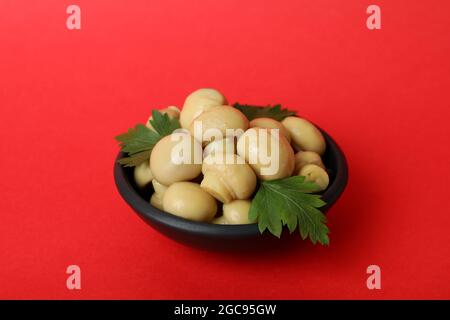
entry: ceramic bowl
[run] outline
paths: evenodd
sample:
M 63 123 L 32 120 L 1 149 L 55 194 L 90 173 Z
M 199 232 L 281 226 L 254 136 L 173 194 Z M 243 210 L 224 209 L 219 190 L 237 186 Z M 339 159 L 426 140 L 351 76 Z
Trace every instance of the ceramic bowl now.
M 149 202 L 153 190 L 149 188 L 145 190 L 141 190 L 135 185 L 133 177 L 133 168 L 123 167 L 116 162 L 125 155 L 120 151 L 114 164 L 114 177 L 118 191 L 127 204 L 147 223 L 155 229 L 173 239 L 186 244 L 210 248 L 231 248 L 259 245 L 266 241 L 281 241 L 268 233 L 260 234 L 257 224 L 237 225 L 220 225 L 191 221 L 162 211 L 152 206 Z M 345 156 L 334 140 L 322 130 L 327 146 L 326 151 L 322 158 L 330 177 L 330 184 L 321 197 L 327 204 L 320 209 L 324 213 L 329 210 L 338 199 L 346 187 L 348 176 L 348 170 Z M 299 233 L 295 232 L 291 235 L 286 231 L 281 237 L 299 237 Z

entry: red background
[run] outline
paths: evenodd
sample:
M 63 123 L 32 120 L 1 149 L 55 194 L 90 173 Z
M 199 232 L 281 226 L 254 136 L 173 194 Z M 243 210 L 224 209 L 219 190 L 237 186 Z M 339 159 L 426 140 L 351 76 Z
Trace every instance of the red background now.
M 369 31 L 366 27 L 366 8 L 373 1 L 247 1 L 235 0 L 213 1 L 76 1 L 81 8 L 82 30 L 68 30 L 65 26 L 69 1 L 0 0 L 0 125 L 1 149 L 0 210 L 0 298 L 415 298 L 450 298 L 449 163 L 450 5 L 448 1 L 374 1 L 382 10 L 382 30 Z M 199 87 L 215 87 L 224 92 L 230 101 L 260 104 L 279 103 L 318 123 L 338 141 L 348 157 L 351 178 L 344 195 L 328 214 L 332 245 L 326 248 L 300 241 L 289 249 L 248 255 L 207 252 L 178 244 L 156 232 L 139 219 L 117 194 L 111 169 L 118 149 L 113 137 L 138 122 L 145 122 L 152 108 L 173 104 L 181 106 L 186 95 Z M 67 265 L 78 264 L 82 272 L 82 290 L 69 291 L 65 286 Z M 373 263 L 382 267 L 382 289 L 369 291 L 366 286 L 366 268 Z

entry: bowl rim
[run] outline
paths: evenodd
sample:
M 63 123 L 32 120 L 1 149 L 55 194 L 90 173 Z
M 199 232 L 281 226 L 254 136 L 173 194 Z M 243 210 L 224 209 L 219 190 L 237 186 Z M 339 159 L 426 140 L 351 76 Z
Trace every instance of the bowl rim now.
M 204 236 L 217 236 L 233 238 L 238 237 L 253 237 L 261 234 L 256 223 L 240 225 L 223 225 L 194 221 L 173 215 L 152 206 L 150 202 L 141 197 L 127 177 L 125 173 L 125 168 L 118 163 L 118 160 L 125 156 L 124 152 L 119 152 L 114 162 L 114 178 L 116 186 L 120 194 L 127 204 L 142 218 L 147 221 L 189 233 L 193 233 Z M 325 139 L 327 147 L 335 152 L 336 164 L 336 169 L 333 181 L 322 195 L 322 199 L 326 202 L 326 205 L 319 209 L 324 213 L 337 201 L 343 192 L 348 182 L 348 168 L 346 159 L 344 154 L 333 138 L 323 130 L 319 128 Z

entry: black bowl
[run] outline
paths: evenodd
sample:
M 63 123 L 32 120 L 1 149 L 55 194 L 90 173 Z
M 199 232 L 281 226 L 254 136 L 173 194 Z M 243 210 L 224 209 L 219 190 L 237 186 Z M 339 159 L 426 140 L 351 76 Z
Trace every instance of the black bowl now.
M 133 173 L 133 168 L 122 167 L 117 161 L 123 157 L 124 153 L 120 152 L 114 164 L 114 176 L 117 188 L 121 195 L 131 208 L 147 223 L 162 233 L 177 241 L 191 245 L 215 249 L 220 248 L 253 247 L 267 241 L 281 241 L 266 232 L 261 235 L 256 224 L 238 225 L 220 225 L 191 221 L 162 211 L 152 206 L 149 201 L 153 189 L 139 190 L 134 182 Z M 348 180 L 348 170 L 345 156 L 333 139 L 327 133 L 322 130 L 327 146 L 326 151 L 322 158 L 330 177 L 330 185 L 321 197 L 327 204 L 320 210 L 325 213 L 338 199 L 344 190 Z M 298 237 L 300 233 L 294 232 L 291 236 L 285 232 L 282 237 Z

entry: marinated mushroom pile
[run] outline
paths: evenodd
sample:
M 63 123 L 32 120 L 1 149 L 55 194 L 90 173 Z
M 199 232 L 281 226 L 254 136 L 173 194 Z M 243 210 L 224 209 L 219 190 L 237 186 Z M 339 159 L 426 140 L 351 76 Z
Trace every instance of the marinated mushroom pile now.
M 149 200 L 152 206 L 174 215 L 195 221 L 226 225 L 246 224 L 258 222 L 249 218 L 249 212 L 258 187 L 262 182 L 283 179 L 294 176 L 303 176 L 305 181 L 313 182 L 314 194 L 323 191 L 329 186 L 329 176 L 321 158 L 326 148 L 326 142 L 320 130 L 307 120 L 291 114 L 281 118 L 271 117 L 271 112 L 253 112 L 250 116 L 235 106 L 231 106 L 223 94 L 217 90 L 208 88 L 194 91 L 187 97 L 181 110 L 173 106 L 152 113 L 146 125 L 134 130 L 152 130 L 154 135 L 150 135 L 149 143 L 153 143 L 151 150 L 137 151 L 132 155 L 136 157 L 126 164 L 134 167 L 134 178 L 136 186 L 143 189 L 151 186 L 154 191 Z M 181 161 L 173 154 L 179 154 L 190 161 Z M 125 145 L 126 139 L 122 138 L 121 142 Z M 165 129 L 170 131 L 161 134 Z

